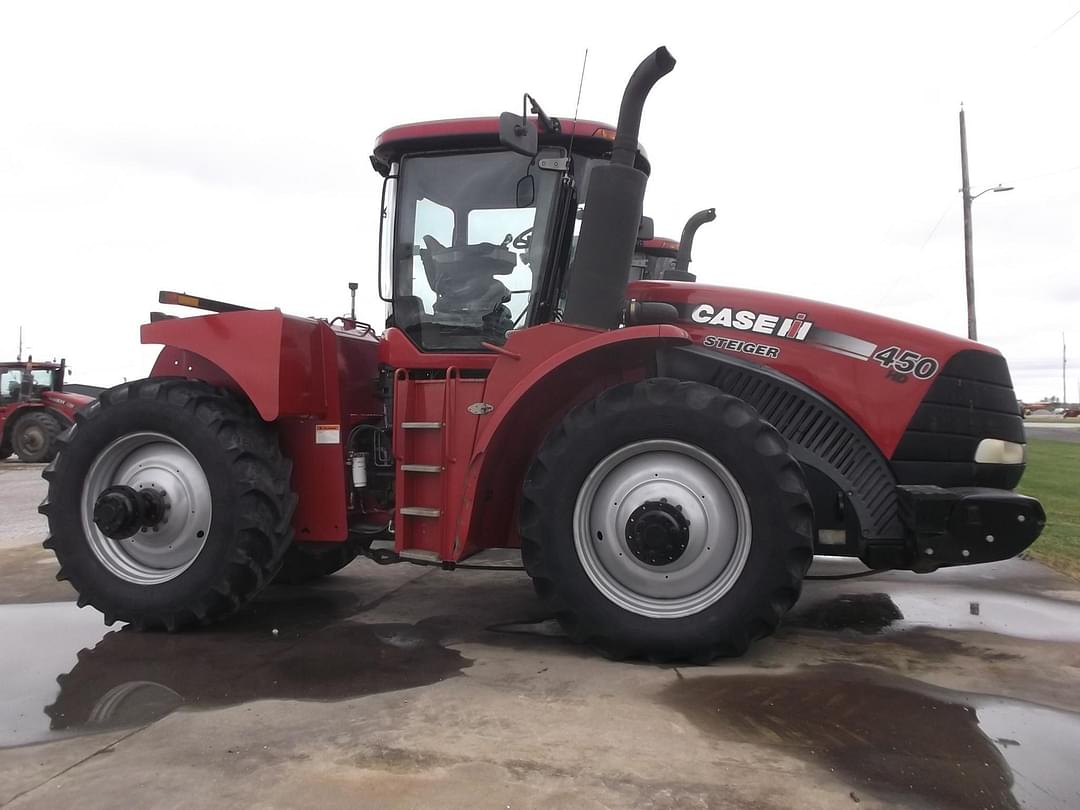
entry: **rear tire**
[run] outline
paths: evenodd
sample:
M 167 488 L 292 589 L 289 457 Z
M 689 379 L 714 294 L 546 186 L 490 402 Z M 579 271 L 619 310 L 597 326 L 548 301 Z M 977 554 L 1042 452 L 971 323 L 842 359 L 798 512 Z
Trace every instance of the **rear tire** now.
M 75 427 L 61 438 L 60 454 L 42 475 L 49 481 L 48 495 L 39 510 L 48 517 L 51 535 L 44 545 L 55 552 L 61 568 L 56 578 L 69 580 L 78 593 L 79 606 L 91 605 L 105 614 L 106 624 L 124 620 L 141 629 L 173 629 L 220 620 L 251 600 L 275 575 L 292 540 L 291 517 L 297 500 L 289 488 L 291 463 L 282 455 L 273 429 L 247 404 L 228 392 L 200 382 L 177 379 L 147 379 L 115 387 L 77 414 Z M 118 486 L 147 487 L 165 493 L 168 506 L 163 522 L 122 539 L 110 539 L 95 524 L 95 505 L 104 491 Z
M 523 559 L 538 593 L 574 640 L 591 644 L 610 656 L 705 662 L 716 657 L 741 655 L 752 641 L 772 633 L 799 595 L 803 577 L 812 559 L 813 512 L 801 467 L 788 453 L 783 437 L 744 402 L 704 384 L 660 378 L 615 387 L 572 411 L 546 439 L 526 477 L 520 519 Z
M 11 431 L 11 439 L 12 449 L 23 463 L 39 463 L 49 461 L 55 456 L 57 438 L 63 430 L 63 426 L 57 418 L 46 411 L 34 410 L 19 417 Z
M 295 585 L 310 582 L 333 574 L 344 568 L 358 556 L 358 550 L 353 542 L 347 540 L 343 542 L 297 542 L 292 544 L 285 553 L 281 567 L 273 581 L 274 584 Z

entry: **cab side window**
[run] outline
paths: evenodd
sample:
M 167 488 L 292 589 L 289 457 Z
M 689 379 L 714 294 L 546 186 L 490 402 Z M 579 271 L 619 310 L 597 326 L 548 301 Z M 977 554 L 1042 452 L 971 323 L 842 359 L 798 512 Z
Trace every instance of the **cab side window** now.
M 15 401 L 19 399 L 24 375 L 23 369 L 9 369 L 0 373 L 0 403 L 7 403 Z

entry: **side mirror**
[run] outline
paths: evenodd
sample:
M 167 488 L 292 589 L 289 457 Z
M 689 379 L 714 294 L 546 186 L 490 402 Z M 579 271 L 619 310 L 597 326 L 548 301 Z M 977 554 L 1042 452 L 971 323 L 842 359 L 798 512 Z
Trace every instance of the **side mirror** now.
M 654 238 L 654 222 L 652 218 L 647 216 L 643 216 L 639 225 L 637 239 L 640 241 L 650 240 Z
M 516 208 L 522 208 L 531 207 L 535 201 L 535 182 L 534 178 L 531 174 L 527 174 L 518 181 L 516 188 L 515 196 Z
M 538 153 L 538 133 L 534 125 L 523 117 L 511 112 L 505 112 L 500 115 L 499 124 L 499 140 L 501 145 L 517 153 L 532 157 Z

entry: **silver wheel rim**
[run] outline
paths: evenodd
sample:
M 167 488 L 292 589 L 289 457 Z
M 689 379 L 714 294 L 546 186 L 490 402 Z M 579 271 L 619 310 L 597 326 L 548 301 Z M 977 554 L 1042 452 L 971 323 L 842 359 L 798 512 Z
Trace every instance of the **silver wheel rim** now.
M 173 438 L 159 433 L 141 432 L 126 435 L 116 440 L 98 454 L 85 477 L 81 506 L 82 525 L 93 554 L 114 575 L 128 582 L 143 585 L 154 585 L 174 579 L 190 567 L 204 547 L 211 527 L 211 490 L 202 467 L 189 450 Z M 93 520 L 95 501 L 109 486 L 126 485 L 134 489 L 153 488 L 163 495 L 166 508 L 165 518 L 159 526 L 138 531 L 132 537 L 120 540 L 109 538 L 100 531 Z
M 673 440 L 647 440 L 627 445 L 604 458 L 587 476 L 578 495 L 573 518 L 575 548 L 587 576 L 606 598 L 627 611 L 652 618 L 676 618 L 694 615 L 720 600 L 739 578 L 749 554 L 752 535 L 749 505 L 737 481 L 717 459 L 696 446 Z M 671 503 L 689 522 L 689 539 L 680 557 L 665 565 L 650 565 L 637 558 L 628 545 L 626 534 L 629 519 L 646 501 Z
M 46 443 L 46 437 L 44 429 L 37 425 L 30 425 L 22 434 L 21 444 L 23 449 L 28 453 L 36 453 L 43 449 Z

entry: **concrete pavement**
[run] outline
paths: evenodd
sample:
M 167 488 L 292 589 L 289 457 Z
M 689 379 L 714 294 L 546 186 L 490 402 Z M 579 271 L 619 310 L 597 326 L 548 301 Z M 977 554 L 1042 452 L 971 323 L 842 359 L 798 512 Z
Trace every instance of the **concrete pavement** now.
M 1031 560 L 921 575 L 899 573 L 846 581 L 810 582 L 785 627 L 741 659 L 700 668 L 611 662 L 568 642 L 540 607 L 524 574 L 437 570 L 359 561 L 314 587 L 268 589 L 249 611 L 220 627 L 172 636 L 107 629 L 93 610 L 76 608 L 70 587 L 54 581 L 55 562 L 38 546 L 44 531 L 32 513 L 42 493 L 36 470 L 3 469 L 0 477 L 0 747 L 0 806 L 15 808 L 215 807 L 666 808 L 835 808 L 839 807 L 1064 808 L 1080 806 L 1080 718 L 1080 587 Z M 819 560 L 814 574 L 854 570 L 848 561 Z

